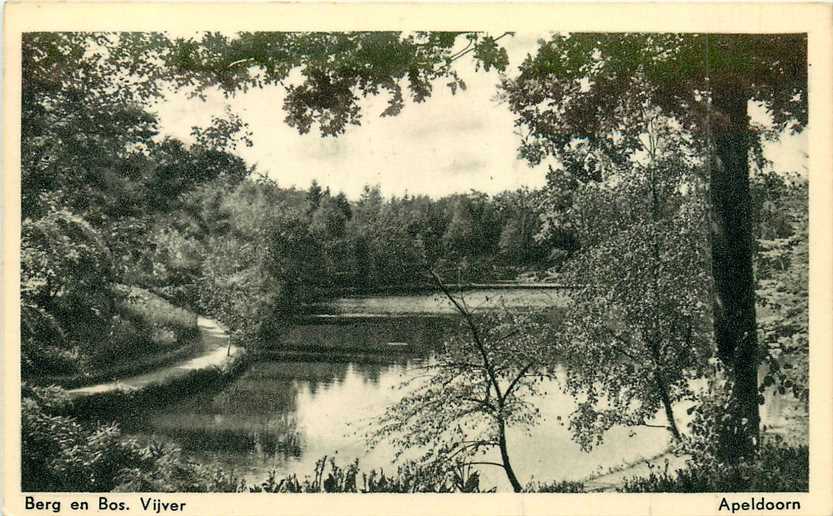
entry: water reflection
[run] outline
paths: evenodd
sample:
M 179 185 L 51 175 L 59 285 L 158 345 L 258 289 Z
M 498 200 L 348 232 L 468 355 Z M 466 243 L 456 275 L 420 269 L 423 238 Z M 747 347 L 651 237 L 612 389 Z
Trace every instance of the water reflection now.
M 383 444 L 372 450 L 366 450 L 364 434 L 368 423 L 402 395 L 398 388 L 402 381 L 419 373 L 418 365 L 426 359 L 414 356 L 391 356 L 386 364 L 376 360 L 365 362 L 360 357 L 352 361 L 328 362 L 308 360 L 258 362 L 220 392 L 202 394 L 147 413 L 132 430 L 143 435 L 174 439 L 198 462 L 218 462 L 226 468 L 253 481 L 262 480 L 273 468 L 282 473 L 310 474 L 316 460 L 325 455 L 336 456 L 341 463 L 359 458 L 363 467 L 391 469 L 393 450 Z M 654 454 L 662 450 L 668 440 L 663 430 L 641 429 L 634 435 L 627 429 L 613 430 L 608 435 L 605 444 L 588 454 L 571 441 L 569 431 L 557 421 L 566 420 L 574 406 L 570 398 L 561 393 L 557 385 L 553 385 L 537 404 L 544 414 L 543 423 L 530 434 L 509 431 L 509 445 L 513 462 L 524 479 L 579 479 L 603 467 Z M 487 467 L 482 470 L 483 485 L 508 489 L 501 470 Z
M 340 300 L 337 307 L 346 311 L 359 311 L 360 315 L 314 318 L 298 323 L 267 349 L 273 359 L 254 363 L 245 373 L 217 391 L 206 391 L 136 415 L 122 416 L 125 430 L 141 438 L 172 439 L 182 446 L 195 461 L 220 464 L 229 471 L 257 483 L 273 469 L 281 474 L 296 473 L 302 476 L 312 473 L 315 462 L 323 456 L 336 456 L 342 465 L 359 457 L 363 469 L 380 468 L 391 471 L 394 451 L 383 443 L 368 451 L 365 436 L 370 421 L 383 414 L 386 407 L 401 399 L 400 383 L 421 373 L 419 366 L 450 332 L 460 331 L 457 318 L 435 315 L 442 300 L 423 296 L 397 296 L 384 298 Z M 573 440 L 565 425 L 576 404 L 554 383 L 541 387 L 547 394 L 535 402 L 542 415 L 541 423 L 528 434 L 509 428 L 508 445 L 512 461 L 521 481 L 578 480 L 611 467 L 661 453 L 668 444 L 668 432 L 659 428 L 615 428 L 605 434 L 605 443 L 586 454 Z M 501 469 L 486 467 L 481 469 L 482 486 L 510 490 Z M 472 304 L 493 305 L 500 297 L 491 292 L 468 296 Z M 551 292 L 535 292 L 523 302 L 550 303 Z M 778 419 L 782 406 L 770 403 L 763 414 L 766 421 Z M 408 312 L 410 316 L 380 316 L 386 311 L 394 313 Z M 680 405 L 679 424 L 685 421 L 685 407 Z M 405 349 L 389 343 L 407 343 Z
M 348 317 L 334 316 L 310 316 L 299 320 L 285 330 L 281 338 L 265 346 L 265 350 L 275 352 L 290 351 L 319 352 L 324 351 L 336 353 L 348 352 L 353 353 L 386 351 L 381 358 L 381 362 L 389 362 L 388 356 L 405 353 L 423 353 L 435 347 L 452 331 L 456 331 L 459 321 L 452 317 L 403 316 L 391 317 L 365 314 Z M 330 355 L 330 361 L 344 360 L 355 363 L 355 356 L 342 357 Z M 367 363 L 380 357 L 365 357 Z
M 422 358 L 399 356 L 387 362 L 330 362 L 319 360 L 267 361 L 255 363 L 244 373 L 220 391 L 200 393 L 159 408 L 150 409 L 139 415 L 121 420 L 125 431 L 144 439 L 174 440 L 198 462 L 217 462 L 237 474 L 256 480 L 263 478 L 272 468 L 282 472 L 310 473 L 317 458 L 338 453 L 350 460 L 365 456 L 364 440 L 360 435 L 368 419 L 381 414 L 385 406 L 396 399 L 396 385 Z M 381 455 L 390 456 L 392 450 L 383 450 Z

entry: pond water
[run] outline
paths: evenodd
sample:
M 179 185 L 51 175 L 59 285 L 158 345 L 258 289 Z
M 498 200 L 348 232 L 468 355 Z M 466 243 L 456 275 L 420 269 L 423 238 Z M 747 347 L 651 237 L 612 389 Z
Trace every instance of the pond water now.
M 364 472 L 374 468 L 395 469 L 390 462 L 394 451 L 384 443 L 369 451 L 364 436 L 368 423 L 401 397 L 400 383 L 416 374 L 432 347 L 457 326 L 452 318 L 425 315 L 447 313 L 448 307 L 441 298 L 421 296 L 397 296 L 382 298 L 349 298 L 336 301 L 330 313 L 389 316 L 307 322 L 288 334 L 295 347 L 306 342 L 349 351 L 288 356 L 280 359 L 255 362 L 248 370 L 218 390 L 202 392 L 144 412 L 123 420 L 125 431 L 138 437 L 173 440 L 198 462 L 215 463 L 252 483 L 262 481 L 272 469 L 281 474 L 296 473 L 301 477 L 312 473 L 315 462 L 324 456 L 335 456 L 341 465 L 358 458 Z M 606 434 L 605 443 L 586 454 L 573 442 L 565 423 L 576 405 L 555 383 L 545 386 L 546 394 L 535 403 L 544 417 L 529 435 L 510 428 L 508 438 L 509 452 L 520 480 L 579 480 L 603 469 L 661 453 L 669 443 L 666 430 L 655 428 L 615 429 Z M 503 492 L 510 489 L 502 471 L 492 466 L 481 466 L 481 488 L 496 487 Z M 407 342 L 415 345 L 408 353 L 356 353 L 351 350 L 387 342 Z M 552 302 L 552 292 L 538 291 L 526 298 L 515 290 L 512 305 Z M 480 307 L 495 307 L 506 301 L 493 293 L 472 297 Z M 423 317 L 389 317 L 391 313 L 406 313 L 409 308 Z
M 173 439 L 199 462 L 215 462 L 250 481 L 265 480 L 270 470 L 286 473 L 311 474 L 316 460 L 324 456 L 336 456 L 341 465 L 358 457 L 363 469 L 383 467 L 390 472 L 393 450 L 384 444 L 373 450 L 366 450 L 364 432 L 370 419 L 378 416 L 401 395 L 397 388 L 402 380 L 412 376 L 421 359 L 400 357 L 368 361 L 365 357 L 349 361 L 264 361 L 255 363 L 242 375 L 219 392 L 205 392 L 150 411 L 141 417 L 141 428 L 132 429 L 145 435 Z M 558 423 L 558 417 L 566 420 L 575 405 L 552 384 L 537 404 L 543 413 L 543 422 L 528 435 L 509 430 L 509 447 L 514 466 L 521 479 L 580 479 L 605 466 L 610 466 L 661 452 L 667 444 L 666 431 L 646 427 L 632 436 L 624 429 L 610 431 L 605 444 L 587 454 L 571 441 L 569 431 Z M 502 490 L 509 489 L 501 470 L 487 466 L 481 468 L 484 487 L 495 486 Z

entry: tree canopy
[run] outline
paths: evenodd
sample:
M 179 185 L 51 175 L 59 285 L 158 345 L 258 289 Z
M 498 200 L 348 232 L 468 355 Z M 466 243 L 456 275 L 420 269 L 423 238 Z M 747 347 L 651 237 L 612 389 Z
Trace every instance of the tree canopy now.
M 508 34 L 494 36 L 482 33 L 432 32 L 242 32 L 232 35 L 210 33 L 191 38 L 176 38 L 165 60 L 175 74 L 177 86 L 189 88 L 198 94 L 210 86 L 218 86 L 229 94 L 255 87 L 275 85 L 285 88 L 286 94 L 283 107 L 287 124 L 305 134 L 316 126 L 323 136 L 335 136 L 344 133 L 348 126 L 360 124 L 363 116 L 359 102 L 362 97 L 384 95 L 389 99 L 380 116 L 398 115 L 404 107 L 406 99 L 419 103 L 431 96 L 434 81 L 442 78 L 453 92 L 466 89 L 466 85 L 453 66 L 455 61 L 468 54 L 474 60 L 477 68 L 504 70 L 508 63 L 507 53 L 497 42 Z M 458 38 L 466 42 L 461 48 Z
M 553 35 L 548 41 L 539 41 L 539 48 L 520 65 L 518 75 L 503 81 L 502 86 L 523 136 L 521 154 L 534 164 L 551 157 L 559 160 L 577 177 L 598 178 L 599 160 L 604 158 L 618 162 L 632 159 L 642 146 L 640 137 L 645 131 L 645 110 L 658 109 L 700 139 L 701 149 L 711 125 L 724 124 L 727 113 L 720 113 L 717 99 L 729 95 L 762 103 L 772 118 L 773 126 L 767 130 L 751 127 L 753 136 L 775 139 L 782 130 L 798 131 L 807 124 L 807 70 L 806 35 L 624 34 L 592 34 L 573 33 Z

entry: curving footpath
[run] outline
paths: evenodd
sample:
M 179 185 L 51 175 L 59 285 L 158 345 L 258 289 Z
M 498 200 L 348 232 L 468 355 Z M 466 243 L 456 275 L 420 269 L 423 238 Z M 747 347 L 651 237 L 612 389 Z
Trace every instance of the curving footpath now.
M 154 388 L 171 386 L 201 373 L 214 370 L 223 373 L 232 369 L 241 361 L 246 349 L 230 344 L 228 335 L 217 321 L 198 316 L 198 327 L 202 346 L 197 355 L 149 372 L 108 382 L 66 390 L 72 399 L 96 397 L 120 393 L 137 393 Z

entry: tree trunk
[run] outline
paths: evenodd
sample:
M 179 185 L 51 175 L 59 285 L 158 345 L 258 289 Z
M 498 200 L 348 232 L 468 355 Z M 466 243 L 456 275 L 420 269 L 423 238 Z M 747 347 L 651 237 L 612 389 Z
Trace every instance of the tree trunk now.
M 522 492 L 522 486 L 515 474 L 510 462 L 507 446 L 505 432 L 505 425 L 503 420 L 499 419 L 498 423 L 499 437 L 499 446 L 503 467 L 514 492 Z
M 667 382 L 661 369 L 664 365 L 658 342 L 660 332 L 657 328 L 659 321 L 655 318 L 652 324 L 652 337 L 648 344 L 653 358 L 655 369 L 655 381 L 665 413 L 669 429 L 675 441 L 680 441 L 681 436 L 675 420 Z M 660 219 L 660 201 L 656 181 L 655 171 L 653 167 L 654 157 L 654 151 L 652 145 L 651 154 L 652 166 L 650 170 L 650 179 L 652 199 L 652 206 L 651 213 L 652 217 L 651 234 L 653 246 L 653 262 L 652 266 L 653 290 L 653 296 L 658 299 L 660 288 L 660 270 L 662 259 L 659 241 L 657 235 L 657 225 Z
M 673 408 L 668 391 L 667 385 L 661 374 L 657 372 L 655 376 L 656 382 L 667 420 L 669 430 L 676 441 L 681 441 L 681 436 L 674 417 Z
M 714 326 L 719 358 L 726 366 L 733 381 L 728 422 L 721 430 L 720 443 L 721 457 L 731 464 L 739 464 L 745 457 L 751 459 L 756 449 L 759 428 L 757 369 L 757 346 L 755 304 L 755 286 L 753 274 L 751 203 L 749 187 L 748 143 L 749 127 L 746 96 L 742 88 L 732 80 L 715 85 L 713 99 L 716 115 L 713 119 L 714 157 L 711 163 L 711 218 L 712 268 L 714 283 Z

